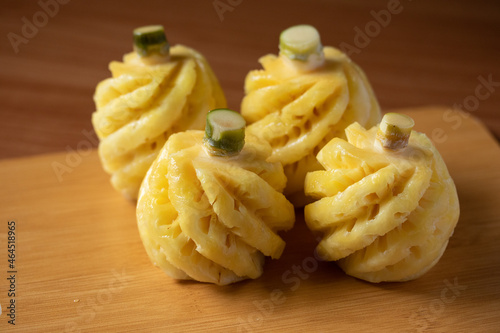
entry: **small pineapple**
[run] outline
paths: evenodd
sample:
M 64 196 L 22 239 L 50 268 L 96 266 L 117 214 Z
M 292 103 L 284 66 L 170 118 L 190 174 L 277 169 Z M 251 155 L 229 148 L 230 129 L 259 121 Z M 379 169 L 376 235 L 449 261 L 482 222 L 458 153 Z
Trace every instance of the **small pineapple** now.
M 439 153 L 425 134 L 412 131 L 413 121 L 410 117 L 392 113 L 384 116 L 380 125 L 366 130 L 356 122 L 346 129 L 347 142 L 338 138 L 333 139 L 319 152 L 317 159 L 326 170 L 311 172 L 306 176 L 305 193 L 318 201 L 305 206 L 305 220 L 310 229 L 324 236 L 317 247 L 318 253 L 327 260 L 336 261 L 347 274 L 371 282 L 412 280 L 419 277 L 435 265 L 442 255 L 457 223 L 459 215 L 459 204 L 455 185 Z
M 249 124 L 247 132 L 261 137 L 270 143 L 273 149 L 271 160 L 283 163 L 288 182 L 284 193 L 297 206 L 303 206 L 307 201 L 303 193 L 304 179 L 307 172 L 321 169 L 315 157 L 319 150 L 334 137 L 344 137 L 344 128 L 356 121 L 362 125 L 371 127 L 380 121 L 380 108 L 370 85 L 363 71 L 342 52 L 332 47 L 322 47 L 317 29 L 307 25 L 299 25 L 283 31 L 280 37 L 280 56 L 267 55 L 259 59 L 264 70 L 254 70 L 248 73 L 245 83 L 246 95 L 242 102 L 241 113 Z
M 98 84 L 94 97 L 97 110 L 92 116 L 92 123 L 100 140 L 99 155 L 105 171 L 110 174 L 113 186 L 127 198 L 136 199 L 140 185 L 148 169 L 171 134 L 190 129 L 203 129 L 207 111 L 213 108 L 226 106 L 226 100 L 217 80 L 205 58 L 193 49 L 180 45 L 170 48 L 162 26 L 149 26 L 139 28 L 134 31 L 134 45 L 135 51 L 125 55 L 123 62 L 112 61 L 109 66 L 112 76 Z
M 137 207 L 137 218 L 140 235 L 146 250 L 153 263 L 161 268 L 170 276 L 176 279 L 189 279 L 223 285 L 249 278 L 255 279 L 263 273 L 264 255 L 276 259 L 281 256 L 286 243 L 275 233 L 280 230 L 287 230 L 292 227 L 295 219 L 293 206 L 281 193 L 287 181 L 281 164 L 266 162 L 272 150 L 268 143 L 244 132 L 245 121 L 238 113 L 224 108 L 208 112 L 206 132 L 192 130 L 171 135 L 147 174 L 141 187 Z

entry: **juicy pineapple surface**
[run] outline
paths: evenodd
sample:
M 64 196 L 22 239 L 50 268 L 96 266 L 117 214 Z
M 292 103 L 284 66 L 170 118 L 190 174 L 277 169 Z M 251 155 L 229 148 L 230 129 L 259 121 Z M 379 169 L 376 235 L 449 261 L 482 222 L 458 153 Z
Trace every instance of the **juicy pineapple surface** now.
M 203 144 L 203 131 L 188 131 L 172 135 L 149 170 L 141 187 L 137 207 L 137 218 L 140 235 L 150 259 L 172 277 L 178 279 L 190 279 L 224 285 L 248 278 L 258 278 L 262 273 L 264 256 L 279 258 L 286 244 L 275 232 L 290 229 L 295 221 L 294 208 L 281 192 L 285 186 L 286 180 L 281 163 L 266 162 L 272 148 L 265 142 L 250 135 L 246 136 L 244 149 L 237 155 L 230 157 L 219 157 L 209 154 Z
M 344 131 L 347 126 L 356 121 L 362 125 L 371 127 L 380 121 L 380 109 L 371 87 L 363 71 L 339 50 L 331 47 L 324 47 L 325 62 L 322 66 L 312 71 L 306 72 L 293 67 L 285 56 L 266 55 L 259 60 L 264 70 L 254 70 L 247 75 L 245 83 L 245 96 L 242 102 L 241 112 L 249 125 L 247 131 L 263 138 L 270 143 L 273 149 L 271 160 L 283 163 L 288 182 L 284 194 L 298 206 L 303 206 L 306 201 L 303 193 L 304 179 L 307 172 L 321 169 L 315 157 L 319 150 L 334 137 L 344 137 Z
M 340 267 L 348 274 L 372 282 L 409 280 L 419 277 L 435 265 L 445 250 L 459 217 L 459 204 L 455 186 L 439 153 L 424 134 L 412 131 L 408 146 L 399 152 L 390 152 L 375 144 L 377 126 L 367 130 L 356 123 L 346 129 L 347 141 L 337 138 L 332 140 L 319 152 L 317 159 L 326 170 L 311 172 L 306 176 L 305 193 L 318 200 L 305 207 L 305 220 L 310 229 L 321 233 L 323 237 L 316 250 L 327 260 L 337 260 Z
M 155 65 L 143 65 L 135 53 L 126 54 L 123 62 L 112 61 L 109 67 L 113 77 L 98 83 L 94 97 L 97 110 L 92 117 L 93 126 L 100 140 L 99 155 L 105 171 L 111 174 L 111 181 L 114 187 L 128 198 L 135 199 L 142 181 L 149 167 L 170 135 L 174 133 L 190 129 L 204 129 L 206 113 L 212 108 L 226 107 L 226 100 L 217 80 L 209 65 L 202 55 L 185 46 L 178 45 L 170 48 L 170 61 Z

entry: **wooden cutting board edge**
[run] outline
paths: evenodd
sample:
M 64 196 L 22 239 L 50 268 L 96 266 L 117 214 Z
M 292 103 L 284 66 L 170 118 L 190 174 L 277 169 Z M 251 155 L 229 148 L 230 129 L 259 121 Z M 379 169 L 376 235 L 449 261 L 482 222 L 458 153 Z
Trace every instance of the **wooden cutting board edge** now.
M 63 174 L 60 182 L 54 169 L 54 163 L 66 164 L 71 153 L 66 152 L 10 159 L 0 161 L 0 178 L 2 185 L 0 196 L 3 219 L 16 218 L 26 224 L 19 228 L 33 244 L 21 240 L 20 255 L 26 264 L 19 287 L 25 293 L 19 297 L 19 331 L 71 331 L 75 322 L 77 331 L 145 329 L 159 329 L 168 323 L 172 331 L 185 331 L 191 329 L 198 331 L 266 331 L 315 329 L 326 331 L 334 325 L 341 331 L 357 329 L 375 328 L 413 332 L 425 327 L 425 331 L 465 330 L 481 327 L 481 331 L 493 331 L 499 324 L 500 301 L 495 296 L 500 294 L 500 282 L 485 272 L 499 272 L 498 260 L 494 259 L 500 248 L 492 240 L 498 233 L 498 206 L 494 206 L 499 194 L 479 200 L 473 195 L 463 197 L 459 191 L 465 209 L 462 214 L 458 232 L 451 240 L 444 263 L 431 273 L 440 283 L 423 279 L 405 284 L 371 285 L 347 278 L 334 266 L 322 264 L 316 276 L 303 281 L 297 291 L 286 293 L 287 301 L 282 305 L 277 304 L 272 315 L 265 316 L 263 325 L 249 321 L 250 315 L 266 315 L 254 304 L 268 304 L 273 287 L 284 290 L 290 286 L 278 278 L 305 256 L 298 250 L 292 250 L 283 260 L 266 264 L 267 273 L 261 279 L 222 289 L 196 283 L 180 284 L 170 280 L 160 271 L 150 265 L 137 241 L 137 231 L 133 225 L 135 217 L 127 217 L 126 244 L 130 243 L 130 263 L 117 258 L 123 242 L 118 233 L 106 234 L 110 224 L 119 224 L 112 219 L 133 213 L 133 205 L 114 193 L 109 184 L 102 184 L 99 193 L 92 192 L 92 184 L 86 184 L 80 179 L 99 173 L 99 179 L 108 179 L 99 165 L 96 151 L 82 152 L 81 162 L 75 160 L 71 172 Z M 449 165 L 450 173 L 457 174 L 460 186 L 467 184 L 466 191 L 474 187 L 468 183 L 477 179 L 492 189 L 499 183 L 500 151 L 498 143 L 481 122 L 471 115 L 439 107 L 396 110 L 414 117 L 417 130 L 425 132 L 434 142 Z M 36 233 L 44 234 L 44 230 L 50 230 L 50 236 L 59 231 L 63 237 L 65 232 L 43 224 L 52 222 L 40 206 L 32 201 L 49 199 L 39 197 L 45 192 L 48 198 L 64 192 L 69 198 L 57 198 L 57 202 L 50 202 L 49 210 L 71 210 L 54 216 L 72 216 L 72 198 L 65 188 L 84 193 L 74 196 L 80 200 L 88 200 L 88 210 L 104 221 L 91 224 L 93 229 L 109 239 L 108 248 L 95 249 L 103 244 L 90 240 L 89 253 L 82 249 L 72 252 L 73 259 L 83 260 L 82 265 L 91 264 L 83 276 L 79 277 L 78 264 L 57 262 L 66 258 L 57 251 L 38 242 Z M 126 292 L 117 295 L 109 305 L 103 304 L 92 320 L 77 311 L 84 304 L 72 302 L 78 300 L 96 300 L 100 291 L 113 277 L 108 268 L 118 264 L 139 266 L 142 270 L 128 272 L 129 277 L 142 280 L 135 282 L 131 281 Z M 480 143 L 487 153 L 478 149 L 477 154 L 488 157 L 487 171 L 469 175 L 467 169 L 479 162 L 466 160 L 462 163 L 458 154 L 447 151 L 448 140 L 442 134 L 461 139 L 458 131 L 475 135 L 464 138 L 464 142 Z M 452 303 L 439 303 L 440 294 L 455 277 L 444 271 L 446 267 L 454 267 L 460 280 L 456 283 L 466 283 L 470 291 L 465 291 Z M 173 317 L 166 321 L 159 308 L 143 311 L 152 302 L 161 302 L 158 296 L 167 291 L 177 303 L 177 309 L 169 309 Z M 80 230 L 79 238 L 63 239 L 56 235 L 48 240 L 58 240 L 60 248 L 71 250 L 71 243 L 82 244 L 89 235 L 84 226 L 72 225 L 73 230 Z M 7 299 L 4 284 L 0 284 L 0 301 L 5 314 L 0 317 L 0 328 L 6 327 L 5 306 Z M 380 304 L 394 304 L 394 310 L 378 310 L 364 299 L 379 299 Z M 324 303 L 331 295 L 335 295 L 346 303 L 339 307 L 333 300 L 330 306 L 315 303 L 313 299 Z M 324 279 L 329 273 L 340 280 L 324 291 L 330 283 Z M 93 257 L 107 253 L 110 258 L 102 257 L 103 264 L 92 264 Z M 129 307 L 142 316 L 127 315 L 121 311 Z M 46 303 L 61 316 L 56 321 L 51 314 L 53 310 L 43 308 Z M 99 207 L 99 202 L 115 208 L 116 212 L 111 212 Z M 463 260 L 454 264 L 449 258 L 462 255 Z M 2 245 L 6 238 L 6 230 L 0 230 Z M 405 319 L 389 316 L 391 312 L 398 315 L 409 315 Z M 43 263 L 58 264 L 48 271 Z M 424 292 L 420 294 L 407 290 L 407 286 Z M 414 326 L 408 326 L 412 315 L 416 316 Z M 481 216 L 472 216 L 474 209 L 480 210 Z M 75 213 L 87 207 L 79 203 Z M 298 244 L 310 245 L 308 240 L 299 240 Z M 356 288 L 348 294 L 341 288 Z M 441 311 L 438 315 L 432 313 L 433 307 Z M 4 262 L 1 266 L 0 278 L 5 270 Z M 464 258 L 464 250 L 473 253 Z M 297 233 L 284 236 L 297 238 Z M 416 308 L 410 311 L 405 303 Z M 298 233 L 308 231 L 297 227 Z M 240 301 L 227 309 L 234 300 Z M 356 320 L 361 315 L 366 321 Z M 328 312 L 334 309 L 334 318 Z M 164 283 L 163 287 L 151 283 Z

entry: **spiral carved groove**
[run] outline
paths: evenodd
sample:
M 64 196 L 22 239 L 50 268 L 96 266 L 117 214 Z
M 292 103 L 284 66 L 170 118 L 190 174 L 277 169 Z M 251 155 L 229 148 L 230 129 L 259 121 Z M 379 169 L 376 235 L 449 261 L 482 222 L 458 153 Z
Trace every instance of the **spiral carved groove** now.
M 306 176 L 305 188 L 306 194 L 318 200 L 305 207 L 305 219 L 309 228 L 324 235 L 316 249 L 327 260 L 337 260 L 340 267 L 350 275 L 372 282 L 409 280 L 419 277 L 435 265 L 443 253 L 458 220 L 459 206 L 455 186 L 439 153 L 424 134 L 412 131 L 409 145 L 403 152 L 389 153 L 379 146 L 374 145 L 377 127 L 367 130 L 356 123 L 346 129 L 348 142 L 338 138 L 332 140 L 316 156 L 325 170 L 312 172 Z
M 177 44 L 171 50 L 170 60 L 166 63 L 150 66 L 142 65 L 135 53 L 126 54 L 123 62 L 111 62 L 109 68 L 113 76 L 103 81 L 97 86 L 94 98 L 97 110 L 93 115 L 92 122 L 100 140 L 99 153 L 104 169 L 111 175 L 111 182 L 115 188 L 129 198 L 137 198 L 139 187 L 149 167 L 170 135 L 174 133 L 190 129 L 203 129 L 206 115 L 210 109 L 226 106 L 226 100 L 215 76 L 206 60 L 194 50 Z
M 311 72 L 301 72 L 289 66 L 283 56 L 266 55 L 260 59 L 263 69 L 251 71 L 246 77 L 245 86 L 246 96 L 242 102 L 241 111 L 249 125 L 247 131 L 263 138 L 270 143 L 273 148 L 271 160 L 283 163 L 288 180 L 285 193 L 298 207 L 305 203 L 303 192 L 304 179 L 307 172 L 320 169 L 320 166 L 315 159 L 316 153 L 333 137 L 344 137 L 344 129 L 354 121 L 366 126 L 375 125 L 380 119 L 380 109 L 370 85 L 361 69 L 339 50 L 329 47 L 324 47 L 325 61 L 323 66 Z
M 203 133 L 199 131 L 189 131 L 172 135 L 147 174 L 140 191 L 137 208 L 137 217 L 140 234 L 147 252 L 153 263 L 161 268 L 170 276 L 177 279 L 190 279 L 224 285 L 248 278 L 258 278 L 262 273 L 264 255 L 279 259 L 286 243 L 275 233 L 280 230 L 289 230 L 293 225 L 295 216 L 293 206 L 281 192 L 285 186 L 286 180 L 281 164 L 265 162 L 272 150 L 267 143 L 247 134 L 245 147 L 236 157 L 218 157 L 210 155 L 203 146 Z

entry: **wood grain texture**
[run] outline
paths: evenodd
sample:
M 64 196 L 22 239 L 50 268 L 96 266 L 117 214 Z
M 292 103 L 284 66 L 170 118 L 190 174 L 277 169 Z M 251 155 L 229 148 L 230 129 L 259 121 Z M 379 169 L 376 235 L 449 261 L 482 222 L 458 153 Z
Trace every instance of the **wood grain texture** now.
M 92 98 L 96 83 L 109 76 L 108 62 L 118 60 L 131 49 L 131 32 L 134 27 L 154 23 L 164 24 L 170 41 L 194 47 L 206 56 L 218 76 L 232 108 L 239 109 L 243 93 L 243 83 L 247 71 L 260 67 L 256 60 L 263 55 L 277 52 L 279 32 L 289 26 L 300 23 L 311 23 L 320 30 L 324 45 L 339 46 L 346 43 L 359 49 L 351 57 L 367 72 L 383 109 L 432 105 L 465 105 L 500 138 L 500 86 L 500 69 L 498 65 L 500 22 L 500 2 L 495 0 L 463 1 L 401 0 L 398 13 L 381 20 L 387 23 L 377 25 L 374 16 L 388 10 L 388 4 L 398 0 L 379 0 L 373 1 L 351 0 L 330 1 L 322 0 L 231 1 L 232 5 L 219 16 L 214 6 L 216 1 L 228 4 L 230 0 L 198 1 L 149 0 L 139 1 L 125 0 L 120 2 L 91 0 L 83 1 L 60 0 L 58 11 L 43 24 L 43 10 L 38 1 L 3 0 L 0 4 L 0 87 L 0 158 L 22 156 L 73 149 L 85 138 L 81 131 L 91 131 L 90 115 L 95 110 Z M 23 18 L 32 23 L 34 16 L 41 27 L 27 35 L 26 42 L 13 47 L 8 37 L 9 32 L 23 37 Z M 480 83 L 478 77 L 489 78 L 497 84 L 488 91 L 480 88 L 481 100 L 473 100 Z M 355 29 L 368 30 L 369 36 L 363 40 Z M 56 0 L 40 0 L 45 4 Z
M 306 230 L 301 211 L 297 211 L 297 221 L 294 230 L 282 234 L 288 245 L 281 259 L 267 262 L 262 278 L 223 287 L 193 282 L 175 282 L 150 263 L 140 241 L 136 225 L 134 204 L 124 199 L 110 187 L 108 176 L 102 171 L 96 151 L 81 151 L 81 159 L 62 153 L 0 161 L 0 221 L 0 301 L 4 314 L 0 316 L 0 331 L 7 329 L 6 255 L 7 220 L 15 220 L 17 224 L 17 261 L 16 332 L 273 332 L 497 332 L 500 325 L 500 260 L 499 254 L 500 147 L 482 124 L 473 117 L 463 118 L 459 128 L 454 129 L 443 115 L 450 110 L 439 108 L 402 110 L 416 120 L 416 130 L 428 133 L 440 151 L 456 184 L 461 204 L 461 216 L 447 250 L 439 263 L 419 280 L 403 283 L 371 284 L 346 276 L 335 264 L 314 260 L 315 238 Z M 58 178 L 54 170 L 54 162 L 72 167 Z

